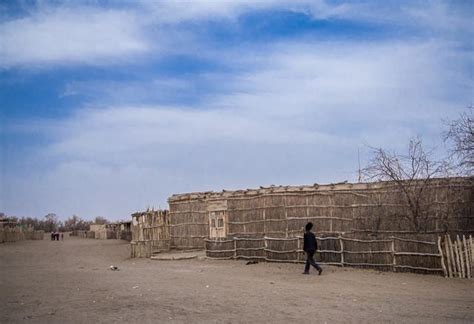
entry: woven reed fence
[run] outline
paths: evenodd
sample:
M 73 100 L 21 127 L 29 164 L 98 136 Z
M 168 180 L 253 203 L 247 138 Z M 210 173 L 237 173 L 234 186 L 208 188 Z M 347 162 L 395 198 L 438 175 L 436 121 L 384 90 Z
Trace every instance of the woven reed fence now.
M 474 274 L 474 264 L 473 260 L 474 248 L 473 239 L 471 235 L 467 237 L 464 235 L 460 236 L 458 235 L 452 239 L 447 235 L 443 238 L 439 237 L 438 242 L 439 250 L 442 255 L 442 265 L 445 276 L 451 278 L 473 278 Z
M 20 228 L 16 227 L 14 228 L 6 228 L 0 229 L 0 243 L 9 242 L 15 242 L 23 240 L 43 240 L 44 238 L 44 231 L 25 231 Z
M 73 230 L 72 232 L 71 230 L 70 236 L 81 238 L 86 238 L 86 232 L 88 231 L 80 230 Z
M 44 233 L 46 233 L 42 230 L 40 231 L 25 231 L 24 234 L 25 240 L 43 240 L 44 238 Z
M 389 271 L 403 271 L 444 274 L 441 262 L 442 256 L 437 242 L 433 242 L 401 238 L 392 236 L 388 239 L 370 240 L 363 240 L 339 236 L 337 237 L 317 237 L 318 244 L 317 259 L 322 265 L 329 265 L 371 268 Z M 236 238 L 225 240 L 206 240 L 206 254 L 209 259 L 240 259 L 259 260 L 271 262 L 304 263 L 303 238 L 298 236 L 290 238 L 275 238 L 271 237 L 255 238 Z
M 304 186 L 273 187 L 232 191 L 194 193 L 175 195 L 169 198 L 170 212 L 170 228 L 172 247 L 189 247 L 202 248 L 205 239 L 210 238 L 209 223 L 210 212 L 220 211 L 226 214 L 226 237 L 277 237 L 286 238 L 301 234 L 307 221 L 313 222 L 316 235 L 362 239 L 390 239 L 392 236 L 423 241 L 436 241 L 437 236 L 447 232 L 451 234 L 474 234 L 474 178 L 447 178 L 430 180 L 429 186 L 424 189 L 419 201 L 421 208 L 417 221 L 421 228 L 416 228 L 409 206 L 401 190 L 392 182 L 386 182 L 362 184 L 344 184 Z
M 198 199 L 186 199 L 185 201 L 175 202 L 170 199 L 169 201 L 170 209 L 170 220 L 169 227 L 171 248 L 178 249 L 204 249 L 204 239 L 209 237 L 209 213 L 207 209 L 208 202 Z
M 19 228 L 3 228 L 5 229 L 0 229 L 0 242 L 13 242 L 20 241 L 25 239 L 23 231 Z
M 131 258 L 142 257 L 150 257 L 155 253 L 164 250 L 170 250 L 169 217 L 168 211 L 164 210 L 148 210 L 146 211 L 132 214 L 131 237 Z

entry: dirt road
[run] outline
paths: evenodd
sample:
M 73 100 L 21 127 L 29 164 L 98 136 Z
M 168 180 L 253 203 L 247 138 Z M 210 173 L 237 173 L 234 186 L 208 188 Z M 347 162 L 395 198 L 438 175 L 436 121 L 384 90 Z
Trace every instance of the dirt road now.
M 126 242 L 111 240 L 104 241 L 66 237 L 64 241 L 28 241 L 0 244 L 0 323 L 94 323 L 127 322 L 132 323 L 183 322 L 279 322 L 356 323 L 394 322 L 415 323 L 474 323 L 474 280 L 446 279 L 441 277 L 401 273 L 383 273 L 369 270 L 343 269 L 326 266 L 322 276 L 301 274 L 303 265 L 261 263 L 247 266 L 243 261 L 186 260 L 180 261 L 155 261 L 147 259 L 129 259 L 129 248 Z M 118 266 L 118 271 L 109 270 L 110 265 Z

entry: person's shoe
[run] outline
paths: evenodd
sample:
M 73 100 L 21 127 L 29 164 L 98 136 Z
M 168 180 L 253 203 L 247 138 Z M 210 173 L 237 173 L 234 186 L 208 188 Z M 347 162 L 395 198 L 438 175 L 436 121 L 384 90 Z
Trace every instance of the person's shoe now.
M 305 271 L 301 274 L 309 275 L 309 272 Z
M 318 269 L 318 275 L 321 275 L 323 271 L 321 268 L 319 271 Z

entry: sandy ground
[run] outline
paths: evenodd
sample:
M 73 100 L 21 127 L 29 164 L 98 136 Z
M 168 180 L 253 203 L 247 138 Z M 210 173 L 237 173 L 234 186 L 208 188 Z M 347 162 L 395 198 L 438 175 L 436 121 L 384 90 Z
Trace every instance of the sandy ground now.
M 317 276 L 315 272 L 308 276 L 302 275 L 302 265 L 260 263 L 248 266 L 244 261 L 219 261 L 203 260 L 157 261 L 146 259 L 129 259 L 128 243 L 114 240 L 104 241 L 68 238 L 63 241 L 28 241 L 0 244 L 0 323 L 86 323 L 119 322 L 146 323 L 169 322 L 272 322 L 363 323 L 386 322 L 425 323 L 474 323 L 474 280 L 450 279 L 434 276 L 400 273 L 382 273 L 376 271 L 325 267 L 322 276 Z M 119 271 L 109 271 L 110 265 L 118 265 Z

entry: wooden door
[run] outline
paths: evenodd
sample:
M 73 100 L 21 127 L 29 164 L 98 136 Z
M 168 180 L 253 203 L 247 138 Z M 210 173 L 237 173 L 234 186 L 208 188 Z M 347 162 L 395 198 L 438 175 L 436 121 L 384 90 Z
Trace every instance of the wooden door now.
M 225 209 L 220 211 L 213 211 L 209 212 L 209 228 L 210 238 L 225 238 L 227 235 L 227 217 Z

